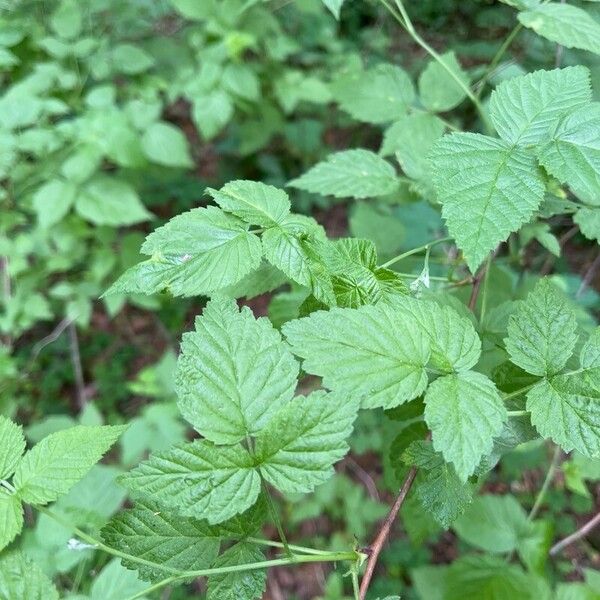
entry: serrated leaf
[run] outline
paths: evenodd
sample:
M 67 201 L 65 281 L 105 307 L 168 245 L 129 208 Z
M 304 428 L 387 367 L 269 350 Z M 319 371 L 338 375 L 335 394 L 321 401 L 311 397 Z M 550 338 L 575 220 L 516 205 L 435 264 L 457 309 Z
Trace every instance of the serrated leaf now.
M 469 483 L 462 482 L 457 475 L 452 465 L 445 462 L 440 454 L 434 451 L 430 443 L 422 441 L 418 441 L 411 444 L 402 457 L 404 461 L 419 468 L 417 479 L 415 483 L 415 493 L 423 508 L 446 530 L 465 510 L 472 500 L 474 486 Z
M 591 102 L 591 87 L 589 70 L 581 65 L 548 71 L 540 70 L 523 76 L 510 79 L 500 84 L 492 93 L 490 101 L 490 116 L 499 135 L 508 142 L 525 145 L 538 143 L 544 140 L 557 119 Z
M 18 497 L 26 503 L 42 505 L 55 500 L 69 491 L 102 457 L 110 448 L 127 427 L 121 426 L 76 426 L 47 436 L 24 455 L 16 470 L 13 481 Z
M 580 354 L 580 364 L 582 369 L 590 369 L 596 367 L 600 367 L 600 327 L 596 327 L 582 347 Z
M 23 434 L 22 427 L 13 422 L 0 414 L 0 479 L 6 479 L 13 474 L 25 450 L 26 442 Z
M 430 158 L 434 185 L 442 205 L 442 213 L 450 233 L 463 253 L 471 271 L 475 272 L 486 257 L 496 246 L 530 219 L 543 200 L 545 185 L 537 169 L 535 158 L 527 152 L 504 141 L 473 133 L 455 133 L 444 137 L 434 145 Z
M 323 377 L 324 386 L 334 391 L 344 393 L 353 398 L 362 398 L 362 408 L 390 408 L 414 398 L 423 392 L 427 384 L 426 365 L 429 359 L 430 351 L 428 339 L 407 315 L 382 304 L 377 306 L 367 306 L 356 309 L 333 309 L 327 312 L 315 312 L 309 317 L 286 323 L 283 330 L 294 353 L 304 359 L 303 368 L 308 372 Z
M 577 48 L 600 54 L 600 24 L 584 10 L 570 4 L 552 2 L 542 4 L 531 9 L 519 13 L 518 18 L 521 24 L 532 29 L 540 35 L 567 48 Z
M 246 510 L 255 503 L 260 491 L 260 478 L 254 467 L 254 461 L 247 451 L 240 446 L 217 446 L 206 440 L 197 440 L 193 442 L 174 446 L 168 450 L 155 454 L 119 479 L 129 490 L 142 497 L 150 497 L 159 504 L 183 516 L 205 519 L 212 524 L 220 523 Z
M 2 487 L 0 487 L 0 552 L 21 532 L 23 525 L 23 509 L 20 501 L 17 496 L 10 494 Z
M 576 333 L 577 325 L 575 315 L 564 297 L 552 284 L 548 279 L 542 279 L 524 301 L 520 303 L 515 313 L 509 318 L 508 333 L 505 343 L 512 362 L 531 374 L 543 376 L 556 374 L 562 370 L 573 352 L 578 337 Z
M 180 516 L 164 510 L 148 499 L 138 501 L 133 509 L 123 511 L 114 517 L 102 530 L 102 538 L 111 547 L 132 556 L 156 563 L 155 568 L 135 561 L 123 559 L 123 565 L 130 569 L 137 569 L 143 579 L 150 581 L 158 581 L 177 571 L 185 571 L 205 569 L 211 566 L 218 554 L 220 545 L 220 530 L 201 520 Z
M 298 178 L 291 180 L 287 185 L 314 193 L 333 196 L 337 198 L 367 198 L 388 195 L 398 190 L 399 182 L 395 170 L 388 162 L 373 152 L 362 149 L 353 149 L 339 152 L 329 155 L 326 161 L 319 163 Z
M 421 74 L 418 81 L 419 95 L 424 106 L 434 112 L 443 112 L 451 110 L 460 104 L 466 97 L 465 91 L 440 63 L 436 60 L 431 60 Z M 441 55 L 440 59 L 464 86 L 468 88 L 470 84 L 470 79 L 459 63 L 454 52 L 450 51 Z
M 321 229 L 311 219 L 298 215 L 289 215 L 281 225 L 267 229 L 262 236 L 262 241 L 265 257 L 271 264 L 279 269 L 295 282 L 309 288 L 315 297 L 326 305 L 335 306 L 335 297 L 331 280 L 322 255 L 325 250 L 321 247 L 327 243 Z
M 306 397 L 296 397 L 276 414 L 257 438 L 256 455 L 260 463 L 260 471 L 263 477 L 282 492 L 287 493 L 310 492 L 318 485 L 330 478 L 333 473 L 333 464 L 340 460 L 347 452 L 349 448 L 346 441 L 351 432 L 358 408 L 358 401 L 349 399 L 345 394 L 328 393 L 317 391 Z
M 600 206 L 600 103 L 595 102 L 573 112 L 560 121 L 550 133 L 551 139 L 537 149 L 537 154 L 541 163 L 551 174 L 562 182 L 567 184 L 579 198 L 596 206 Z
M 579 227 L 582 234 L 587 238 L 591 240 L 594 240 L 600 243 L 600 207 L 596 208 L 580 207 L 574 215 L 573 220 Z
M 274 414 L 293 397 L 299 369 L 298 364 L 283 342 L 280 335 L 266 318 L 255 319 L 250 309 L 245 307 L 240 312 L 234 300 L 215 298 L 208 303 L 201 316 L 196 319 L 194 332 L 184 333 L 176 376 L 178 404 L 182 414 L 204 437 L 218 444 L 231 444 L 257 434 Z
M 182 131 L 169 123 L 161 122 L 153 122 L 143 134 L 141 141 L 141 146 L 144 153 L 151 161 L 169 167 L 189 167 L 193 166 L 193 162 L 190 156 L 186 139 Z
M 504 422 L 507 418 L 507 413 L 498 391 L 492 381 L 482 374 L 471 371 L 466 371 L 453 375 L 447 375 L 436 380 L 428 388 L 425 397 L 425 420 L 432 433 L 433 447 L 442 454 L 447 462 L 453 463 L 461 480 L 465 481 L 474 472 L 482 457 L 493 449 L 493 437 L 500 433 Z
M 193 209 L 175 217 L 149 235 L 141 249 L 142 253 L 153 256 L 149 260 L 139 263 L 124 273 L 106 293 L 138 293 L 151 294 L 167 289 L 177 296 L 207 295 L 237 282 L 248 273 L 259 267 L 262 255 L 260 239 L 248 230 L 248 225 L 233 215 L 229 215 L 215 207 Z
M 260 182 L 242 180 L 230 181 L 219 190 L 208 188 L 206 191 L 222 209 L 235 215 L 248 223 L 265 227 L 282 224 L 290 212 L 290 201 L 286 192 L 273 186 L 267 185 Z
M 337 78 L 331 86 L 334 99 L 339 103 L 341 108 L 357 120 L 376 124 L 389 122 L 399 118 L 407 112 L 408 106 L 413 103 L 415 96 L 414 86 L 409 76 L 403 69 L 391 64 L 380 64 L 372 69 L 365 71 L 346 73 Z
M 266 570 L 256 569 L 257 570 L 244 571 L 211 575 L 208 579 L 207 600 L 258 600 L 262 597 L 266 588 Z M 252 544 L 241 542 L 224 552 L 214 563 L 214 568 L 232 567 L 237 565 L 263 562 L 265 558 L 261 550 Z
M 5 553 L 0 559 L 0 598 L 8 600 L 59 600 L 59 594 L 53 583 L 33 561 L 20 552 Z

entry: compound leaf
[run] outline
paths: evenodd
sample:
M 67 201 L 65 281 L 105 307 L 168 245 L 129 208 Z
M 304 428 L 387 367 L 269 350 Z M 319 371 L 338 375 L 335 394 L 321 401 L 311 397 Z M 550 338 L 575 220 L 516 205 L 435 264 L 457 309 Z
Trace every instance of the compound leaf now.
M 5 417 L 0 415 L 0 479 L 6 479 L 13 474 L 25 450 L 26 443 L 21 427 Z

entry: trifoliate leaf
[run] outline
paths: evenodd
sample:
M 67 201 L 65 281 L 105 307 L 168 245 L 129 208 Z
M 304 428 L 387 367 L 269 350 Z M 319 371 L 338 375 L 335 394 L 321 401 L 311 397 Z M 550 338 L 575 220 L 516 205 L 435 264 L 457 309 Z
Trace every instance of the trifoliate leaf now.
M 26 443 L 21 427 L 0 414 L 0 479 L 6 479 L 13 474 L 18 464 L 25 449 Z
M 579 227 L 582 234 L 587 238 L 591 240 L 594 240 L 600 243 L 600 207 L 596 208 L 580 207 L 574 215 L 573 220 Z
M 316 298 L 328 306 L 335 306 L 335 298 L 331 279 L 323 258 L 324 249 L 322 247 L 326 242 L 323 232 L 312 219 L 299 215 L 289 215 L 280 226 L 271 227 L 264 232 L 262 239 L 265 257 L 271 264 L 279 269 L 295 282 L 309 288 Z
M 413 103 L 415 96 L 414 86 L 409 76 L 403 69 L 391 64 L 380 64 L 372 69 L 362 72 L 353 72 L 343 74 L 332 83 L 332 92 L 335 100 L 339 103 L 341 108 L 357 120 L 376 124 L 389 122 L 398 119 L 407 112 L 408 106 Z
M 399 183 L 395 170 L 388 162 L 373 152 L 362 149 L 344 151 L 329 155 L 326 161 L 317 164 L 300 177 L 290 181 L 287 185 L 314 193 L 333 196 L 337 198 L 367 198 L 387 195 L 392 193 L 398 189 Z
M 333 464 L 340 460 L 347 452 L 349 448 L 346 441 L 351 432 L 358 408 L 358 401 L 347 398 L 346 394 L 317 391 L 306 397 L 296 397 L 276 414 L 257 438 L 256 451 L 257 458 L 260 462 L 260 471 L 264 478 L 281 491 L 286 493 L 309 492 L 316 486 L 330 478 L 333 473 Z
M 600 54 L 600 24 L 583 9 L 569 4 L 554 2 L 541 4 L 531 9 L 519 13 L 518 18 L 521 24 L 532 29 L 540 35 L 567 48 L 577 48 Z
M 579 198 L 596 206 L 600 206 L 600 103 L 595 102 L 570 114 L 560 121 L 550 133 L 550 140 L 538 148 L 537 152 L 540 162 L 551 174 L 562 182 L 567 184 Z
M 142 137 L 141 143 L 144 154 L 153 162 L 169 167 L 189 167 L 193 166 L 193 162 L 190 156 L 186 139 L 182 131 L 169 123 L 161 122 L 154 122 L 147 129 Z
M 70 490 L 102 457 L 110 448 L 127 427 L 121 426 L 76 426 L 47 436 L 24 455 L 16 470 L 13 481 L 19 498 L 28 503 L 42 505 L 55 500 Z
M 177 296 L 190 296 L 208 294 L 235 283 L 260 265 L 262 250 L 260 239 L 248 230 L 248 225 L 236 217 L 225 213 L 216 207 L 194 209 L 177 216 L 148 236 L 141 250 L 145 254 L 153 256 L 149 260 L 139 263 L 124 273 L 106 293 L 138 293 L 151 294 L 167 289 Z
M 446 461 L 454 464 L 458 475 L 464 482 L 474 472 L 482 456 L 489 453 L 493 446 L 493 438 L 501 432 L 503 424 L 507 417 L 506 409 L 493 382 L 483 375 L 472 371 L 466 371 L 453 375 L 449 375 L 439 378 L 430 385 L 426 393 L 425 420 L 432 433 L 433 448 L 442 453 Z
M 404 461 L 419 468 L 415 486 L 415 493 L 423 508 L 446 530 L 465 510 L 472 500 L 474 486 L 469 483 L 464 483 L 459 479 L 453 466 L 445 462 L 440 454 L 434 451 L 430 442 L 418 441 L 411 444 L 402 457 Z
M 23 509 L 19 498 L 15 495 L 11 494 L 0 485 L 0 552 L 21 532 L 23 525 Z
M 211 575 L 208 579 L 207 600 L 257 600 L 263 597 L 266 586 L 266 572 L 263 568 L 253 570 Z M 224 552 L 214 563 L 214 568 L 232 567 L 238 565 L 257 563 L 265 561 L 265 556 L 257 546 L 242 541 Z
M 460 65 L 454 52 L 450 51 L 443 54 L 439 57 L 447 69 L 442 66 L 438 60 L 431 60 L 421 74 L 418 81 L 419 95 L 424 106 L 434 112 L 443 112 L 451 110 L 460 104 L 467 96 L 464 87 L 468 88 L 470 84 L 470 78 Z M 462 87 L 458 84 L 457 79 L 463 83 Z M 449 75 L 448 68 L 455 76 Z
M 510 316 L 508 327 L 508 338 L 504 341 L 512 362 L 531 374 L 543 376 L 556 374 L 562 370 L 573 352 L 578 337 L 576 333 L 577 324 L 574 312 L 567 303 L 566 298 L 546 279 L 542 279 L 524 301 L 520 302 L 516 312 Z
M 254 461 L 248 452 L 241 446 L 217 446 L 206 440 L 197 441 L 174 446 L 168 450 L 153 455 L 130 472 L 120 478 L 121 482 L 130 490 L 143 498 L 150 496 L 152 500 L 178 514 L 208 520 L 210 524 L 220 523 L 247 509 L 255 503 L 260 491 L 260 478 L 254 467 Z
M 272 186 L 253 181 L 238 180 L 229 182 L 219 190 L 210 189 L 206 190 L 222 209 L 235 215 L 248 223 L 265 227 L 282 224 L 290 212 L 290 201 L 286 192 Z
M 543 200 L 545 185 L 537 169 L 535 158 L 527 152 L 504 141 L 472 133 L 455 133 L 444 137 L 434 145 L 430 158 L 434 185 L 442 205 L 442 213 L 450 233 L 463 253 L 471 271 L 475 272 L 486 257 L 496 246 L 530 219 Z
M 179 407 L 183 415 L 204 437 L 218 444 L 231 444 L 257 434 L 278 410 L 293 397 L 299 369 L 298 364 L 283 342 L 280 335 L 266 318 L 255 319 L 247 306 L 239 311 L 234 299 L 214 298 L 205 308 L 202 316 L 196 319 L 195 331 L 184 334 L 177 368 L 176 381 Z
M 10 600 L 59 600 L 59 594 L 53 583 L 33 561 L 20 552 L 5 553 L 0 559 L 0 598 Z
M 427 384 L 426 365 L 430 356 L 429 340 L 409 316 L 380 303 L 378 306 L 367 306 L 356 309 L 334 309 L 328 312 L 317 312 L 306 318 L 286 323 L 282 328 L 292 347 L 293 352 L 304 359 L 303 368 L 308 372 L 323 377 L 324 387 L 343 393 L 353 398 L 362 398 L 362 408 L 392 407 L 417 397 L 423 392 Z
M 137 569 L 143 579 L 150 581 L 158 581 L 177 571 L 185 571 L 205 569 L 211 566 L 218 554 L 220 543 L 220 530 L 200 520 L 174 514 L 146 499 L 137 501 L 134 508 L 123 511 L 114 517 L 102 530 L 102 538 L 111 547 L 132 556 L 156 563 L 155 567 L 124 559 L 122 564 L 130 569 Z
M 538 143 L 545 140 L 549 131 L 559 118 L 591 102 L 591 87 L 589 70 L 581 65 L 548 71 L 540 70 L 523 76 L 510 79 L 500 84 L 492 94 L 490 102 L 490 115 L 496 129 L 501 137 L 508 142 L 525 145 Z

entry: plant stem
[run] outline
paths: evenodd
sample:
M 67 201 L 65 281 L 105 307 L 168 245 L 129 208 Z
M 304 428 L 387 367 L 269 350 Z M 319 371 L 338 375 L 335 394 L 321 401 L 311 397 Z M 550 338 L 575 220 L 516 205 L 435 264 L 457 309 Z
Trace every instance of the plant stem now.
M 487 260 L 483 281 L 483 285 L 480 314 L 479 318 L 479 322 L 483 324 L 487 308 L 488 290 L 488 284 L 491 265 L 492 255 L 490 255 Z
M 368 557 L 365 574 L 363 576 L 360 587 L 360 600 L 365 600 L 368 589 L 377 563 L 378 557 L 389 535 L 393 523 L 412 486 L 417 473 L 417 467 L 412 467 L 409 471 L 403 483 L 398 495 L 387 516 L 383 522 L 375 539 L 369 547 L 367 551 Z
M 549 552 L 550 556 L 554 556 L 561 552 L 564 548 L 581 539 L 584 537 L 596 527 L 600 524 L 600 512 L 598 514 L 572 534 L 560 541 L 551 548 Z
M 543 503 L 558 467 L 561 457 L 561 450 L 559 446 L 556 446 L 554 450 L 553 456 L 542 486 L 528 515 L 527 519 L 531 521 L 536 517 Z
M 402 278 L 412 279 L 416 279 L 420 276 L 416 274 L 415 274 L 395 272 L 396 275 Z M 429 280 L 436 281 L 444 282 L 445 283 L 449 283 L 450 281 L 447 277 L 433 276 L 429 276 Z
M 353 589 L 354 600 L 360 600 L 360 594 L 359 585 L 358 574 L 356 570 L 352 570 L 351 574 Z
M 529 415 L 529 411 L 525 410 L 518 410 L 514 411 L 507 411 L 508 418 L 513 417 L 518 417 L 525 416 Z
M 268 507 L 277 530 L 283 546 L 288 557 L 292 557 L 293 554 L 288 543 L 272 497 L 270 491 L 263 480 L 263 487 L 265 495 L 267 499 Z
M 526 386 L 525 386 L 505 395 L 503 398 L 504 401 L 517 397 L 528 391 L 535 386 L 537 382 Z M 513 413 L 523 413 L 527 414 L 529 411 L 513 411 Z M 514 417 L 519 415 L 513 414 Z
M 332 553 L 329 551 L 324 551 L 305 547 L 291 544 L 288 544 L 288 548 L 293 551 L 310 555 L 327 556 Z M 283 543 L 270 540 L 266 540 L 258 538 L 248 537 L 250 538 L 246 538 L 247 541 L 255 544 L 278 548 L 285 549 L 285 545 Z
M 453 239 L 449 237 L 445 237 L 428 243 L 422 246 L 412 249 L 397 256 L 391 259 L 385 263 L 379 266 L 382 268 L 387 268 L 392 265 L 408 257 L 421 252 L 426 251 L 432 247 L 438 244 L 450 241 Z

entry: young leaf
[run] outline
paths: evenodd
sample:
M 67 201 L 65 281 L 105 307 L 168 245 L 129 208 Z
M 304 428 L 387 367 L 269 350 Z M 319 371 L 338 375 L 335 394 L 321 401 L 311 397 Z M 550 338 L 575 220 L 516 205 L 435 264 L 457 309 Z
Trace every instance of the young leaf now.
M 294 353 L 304 359 L 303 368 L 308 372 L 323 377 L 324 386 L 334 391 L 347 394 L 350 398 L 361 398 L 363 408 L 392 407 L 417 397 L 423 392 L 428 382 L 425 367 L 429 359 L 430 351 L 428 339 L 409 316 L 382 304 L 376 306 L 367 306 L 356 309 L 333 309 L 327 312 L 315 312 L 309 317 L 286 323 L 283 330 Z
M 218 555 L 220 544 L 220 530 L 201 520 L 180 516 L 164 510 L 148 499 L 137 501 L 134 508 L 123 511 L 114 517 L 102 530 L 102 538 L 110 546 L 127 554 L 155 563 L 155 567 L 124 559 L 123 563 L 126 568 L 138 570 L 142 578 L 149 581 L 157 581 L 169 576 L 174 571 L 198 570 L 210 567 Z
M 577 48 L 600 54 L 600 24 L 583 9 L 569 4 L 554 2 L 541 4 L 531 9 L 519 13 L 518 18 L 521 24 L 532 29 L 540 35 L 567 48 Z
M 213 298 L 195 322 L 196 331 L 184 334 L 176 377 L 179 407 L 183 415 L 204 437 L 218 444 L 232 444 L 260 431 L 274 413 L 293 397 L 298 375 L 298 364 L 268 320 L 254 318 L 249 308 L 243 308 L 240 313 L 234 300 Z
M 460 104 L 466 97 L 465 91 L 440 63 L 436 60 L 431 60 L 420 76 L 418 81 L 419 95 L 424 106 L 433 112 L 443 112 L 451 110 Z M 454 52 L 450 51 L 440 56 L 443 63 L 455 74 L 456 78 L 468 88 L 470 84 L 470 78 L 460 65 Z
M 161 122 L 156 122 L 151 124 L 142 137 L 141 143 L 144 154 L 153 162 L 169 167 L 189 167 L 193 166 L 193 162 L 190 156 L 186 139 L 182 131 L 169 123 Z
M 545 140 L 549 131 L 559 118 L 591 102 L 591 86 L 589 70 L 581 65 L 548 71 L 540 70 L 521 77 L 516 77 L 501 83 L 491 95 L 490 106 L 490 115 L 496 129 L 501 137 L 508 142 L 525 145 L 538 143 Z
M 266 571 L 261 569 L 227 573 L 211 575 L 208 579 L 207 600 L 257 600 L 263 597 L 266 586 Z M 230 548 L 221 555 L 214 564 L 214 568 L 227 567 L 243 564 L 262 562 L 266 559 L 261 550 L 252 544 L 241 542 Z
M 543 376 L 556 374 L 562 370 L 573 352 L 578 337 L 576 333 L 577 324 L 573 310 L 569 307 L 565 298 L 547 279 L 541 279 L 525 301 L 520 303 L 515 313 L 511 315 L 508 325 L 508 338 L 504 341 L 512 362 L 531 374 Z
M 21 532 L 23 525 L 23 509 L 20 501 L 16 495 L 9 494 L 3 487 L 0 487 L 0 552 Z
M 143 254 L 152 255 L 151 259 L 138 264 L 126 271 L 106 293 L 138 293 L 151 294 L 167 289 L 177 296 L 206 295 L 235 283 L 251 271 L 259 267 L 262 255 L 260 239 L 248 230 L 248 225 L 236 217 L 225 213 L 216 207 L 194 209 L 177 216 L 148 236 L 141 250 Z
M 342 198 L 350 197 L 357 198 L 365 198 L 383 196 L 395 192 L 400 185 L 394 168 L 385 160 L 373 152 L 363 149 L 345 150 L 329 155 L 326 161 L 317 164 L 300 177 L 290 181 L 287 185 L 314 193 Z
M 535 158 L 525 151 L 500 140 L 473 133 L 457 133 L 444 137 L 434 145 L 430 158 L 434 185 L 442 205 L 442 212 L 450 233 L 463 253 L 471 271 L 475 272 L 488 254 L 512 232 L 529 220 L 543 200 L 545 185 L 537 169 Z
M 358 408 L 357 401 L 349 399 L 345 394 L 317 391 L 306 397 L 296 397 L 278 412 L 259 435 L 257 439 L 256 452 L 257 458 L 260 462 L 260 472 L 265 479 L 284 493 L 309 492 L 316 486 L 330 478 L 333 473 L 333 464 L 341 459 L 349 449 L 345 439 L 350 435 Z
M 0 414 L 0 479 L 6 479 L 13 474 L 25 450 L 26 443 L 21 427 Z
M 26 503 L 43 505 L 53 501 L 70 490 L 102 457 L 110 448 L 127 427 L 121 426 L 76 426 L 47 436 L 24 455 L 16 470 L 13 481 L 18 497 Z
M 5 553 L 0 559 L 0 598 L 10 600 L 59 600 L 58 591 L 52 582 L 36 564 L 20 552 Z
M 593 205 L 600 206 L 600 103 L 595 102 L 570 114 L 558 123 L 551 133 L 551 139 L 537 149 L 538 157 L 541 163 L 551 174 L 562 182 L 567 184 L 579 198 Z
M 397 119 L 406 113 L 409 105 L 413 103 L 415 96 L 414 86 L 409 76 L 403 69 L 391 64 L 381 64 L 367 71 L 346 73 L 336 79 L 332 85 L 332 92 L 340 107 L 357 120 L 376 124 L 389 122 Z
M 178 514 L 207 520 L 212 524 L 220 523 L 247 509 L 255 503 L 260 491 L 260 478 L 254 467 L 254 461 L 248 452 L 241 446 L 216 446 L 207 440 L 197 440 L 193 442 L 174 446 L 168 450 L 155 454 L 128 473 L 123 475 L 120 480 L 127 488 L 142 498 L 150 496 L 154 501 Z
M 290 212 L 290 203 L 289 198 L 285 191 L 259 182 L 240 180 L 228 183 L 219 190 L 208 188 L 207 192 L 222 209 L 235 215 L 248 223 L 264 227 L 269 227 L 282 224 Z
M 446 461 L 453 463 L 461 480 L 466 481 L 469 476 L 473 474 L 483 455 L 487 454 L 492 450 L 494 437 L 500 433 L 504 422 L 507 418 L 506 409 L 493 382 L 483 375 L 472 371 L 467 371 L 452 375 L 447 375 L 436 380 L 428 388 L 425 397 L 425 420 L 432 433 L 433 448 L 442 453 Z

